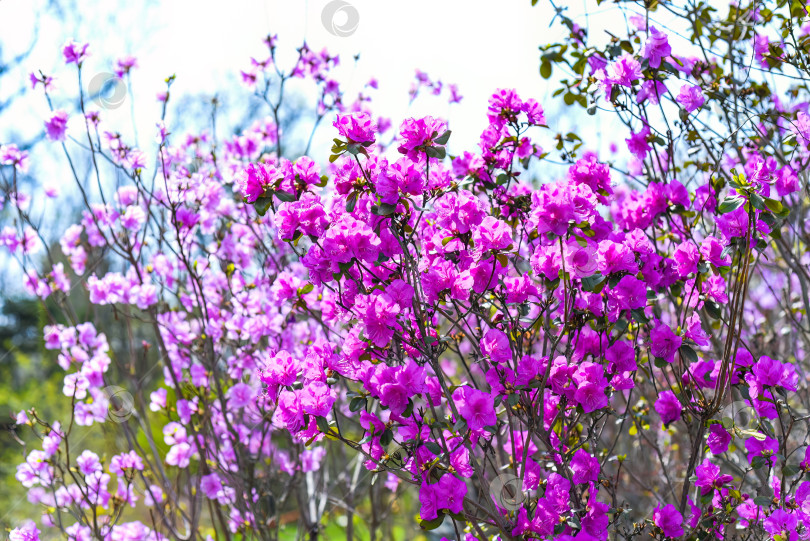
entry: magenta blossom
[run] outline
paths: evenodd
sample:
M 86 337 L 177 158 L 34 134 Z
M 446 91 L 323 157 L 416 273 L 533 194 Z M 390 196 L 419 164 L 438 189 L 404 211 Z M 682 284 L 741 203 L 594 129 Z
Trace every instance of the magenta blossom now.
M 679 538 L 684 534 L 683 525 L 683 516 L 673 504 L 668 504 L 663 507 L 659 506 L 653 511 L 653 520 L 654 524 L 663 530 L 664 536 Z
M 657 30 L 655 27 L 650 27 L 648 37 L 643 50 L 642 56 L 647 59 L 650 67 L 655 68 L 659 68 L 663 59 L 671 54 L 671 48 L 666 34 Z
M 68 115 L 64 110 L 58 110 L 53 112 L 50 118 L 45 123 L 46 133 L 49 140 L 54 141 L 64 141 L 66 138 Z
M 705 101 L 705 98 L 700 87 L 695 85 L 687 84 L 680 88 L 681 89 L 676 99 L 679 104 L 684 107 L 685 110 L 690 113 L 702 107 Z
M 333 124 L 342 137 L 346 138 L 349 143 L 363 144 L 364 143 L 373 143 L 375 140 L 375 133 L 377 130 L 377 126 L 370 115 L 361 111 L 360 113 L 344 114 L 337 114 L 336 119 Z
M 661 418 L 664 424 L 668 424 L 678 420 L 681 416 L 682 407 L 680 402 L 676 396 L 670 389 L 661 393 L 656 401 L 654 406 L 656 411 Z
M 575 484 L 582 484 L 590 482 L 597 482 L 601 468 L 598 459 L 583 449 L 579 448 L 574 454 L 570 463 L 570 467 L 573 473 L 572 479 Z
M 492 396 L 485 392 L 463 386 L 455 390 L 453 394 L 453 399 L 456 403 L 460 414 L 464 419 L 471 430 L 479 430 L 487 426 L 492 426 L 496 424 L 497 420 L 495 413 Z
M 63 55 L 66 64 L 73 63 L 80 66 L 89 54 L 87 51 L 89 46 L 89 43 L 80 44 L 70 39 L 63 47 Z
M 406 155 L 412 160 L 418 160 L 424 152 L 424 148 L 428 147 L 434 144 L 436 139 L 447 131 L 447 126 L 444 121 L 429 116 L 419 119 L 410 118 L 405 120 L 400 127 L 400 136 L 402 143 L 398 148 L 399 152 Z

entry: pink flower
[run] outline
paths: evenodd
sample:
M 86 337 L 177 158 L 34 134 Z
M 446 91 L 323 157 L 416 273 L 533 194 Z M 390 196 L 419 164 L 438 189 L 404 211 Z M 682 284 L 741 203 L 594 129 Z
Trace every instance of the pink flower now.
M 650 134 L 650 129 L 648 125 L 646 125 L 637 133 L 631 131 L 631 137 L 626 139 L 628 150 L 639 159 L 643 160 L 652 149 L 652 148 L 647 139 Z
M 272 165 L 266 164 L 257 164 L 251 163 L 242 170 L 236 177 L 236 184 L 239 191 L 242 195 L 247 203 L 254 203 L 264 192 L 265 188 L 269 186 L 275 181 L 282 176 Z
M 89 44 L 88 43 L 82 44 L 78 44 L 71 39 L 63 46 L 63 54 L 66 64 L 74 63 L 80 66 L 89 54 L 87 51 Z
M 613 296 L 616 300 L 620 309 L 634 309 L 643 308 L 647 303 L 646 288 L 645 283 L 631 275 L 628 275 L 623 277 L 612 291 Z
M 399 152 L 406 155 L 412 160 L 417 161 L 424 152 L 424 148 L 434 145 L 434 140 L 447 131 L 447 126 L 444 121 L 429 116 L 419 119 L 410 118 L 405 120 L 400 127 L 400 136 L 402 143 L 398 148 Z
M 312 381 L 304 387 L 300 395 L 301 406 L 306 413 L 320 417 L 324 417 L 328 415 L 336 398 L 335 393 L 329 386 L 320 381 Z
M 240 382 L 229 389 L 227 393 L 228 405 L 235 408 L 242 408 L 250 404 L 254 401 L 256 394 L 253 388 L 246 383 Z
M 664 424 L 668 424 L 677 420 L 681 417 L 682 407 L 679 400 L 673 392 L 668 390 L 661 393 L 655 403 L 654 408 L 661 418 Z
M 707 441 L 709 447 L 712 454 L 720 454 L 728 450 L 729 444 L 731 440 L 731 436 L 722 425 L 718 423 L 715 423 L 710 426 Z
M 9 541 L 39 541 L 39 536 L 40 532 L 33 521 L 29 521 L 21 527 L 13 529 L 9 532 L 8 537 Z
M 573 473 L 572 480 L 576 485 L 591 482 L 597 482 L 601 468 L 598 459 L 580 447 L 574 454 L 570 463 L 570 467 Z
M 68 115 L 64 110 L 58 110 L 53 112 L 50 118 L 45 123 L 46 133 L 49 140 L 54 141 L 64 141 L 66 138 L 66 134 Z
M 633 82 L 642 78 L 641 65 L 631 54 L 625 53 L 620 59 L 612 64 L 608 67 L 609 81 L 613 84 L 618 84 L 622 86 L 631 87 Z
M 700 87 L 695 85 L 687 84 L 681 88 L 676 100 L 683 106 L 686 111 L 690 113 L 703 106 L 705 98 Z
M 201 489 L 208 499 L 217 499 L 218 496 L 222 489 L 222 484 L 219 477 L 215 472 L 202 477 L 200 484 Z
M 703 463 L 695 468 L 695 472 L 697 479 L 694 486 L 701 488 L 701 494 L 707 494 L 715 489 L 720 489 L 727 483 L 733 480 L 733 476 L 726 474 L 720 475 L 720 467 L 710 462 L 709 459 L 705 459 Z
M 668 42 L 668 39 L 665 33 L 659 31 L 654 27 L 650 27 L 648 37 L 643 50 L 642 56 L 647 59 L 650 67 L 655 68 L 659 68 L 662 60 L 671 54 L 671 48 Z
M 360 113 L 345 114 L 337 114 L 336 119 L 333 124 L 342 137 L 346 138 L 349 143 L 355 143 L 359 144 L 368 143 L 373 143 L 375 140 L 375 134 L 377 127 L 370 115 L 361 111 Z
M 137 59 L 133 56 L 129 55 L 124 57 L 123 57 L 116 60 L 115 70 L 114 70 L 117 77 L 122 78 L 124 75 L 129 73 L 130 71 L 138 66 Z
M 504 222 L 492 216 L 486 216 L 478 227 L 474 228 L 473 237 L 476 247 L 482 251 L 493 250 L 501 250 L 505 249 L 512 243 L 511 228 Z
M 505 333 L 497 329 L 490 329 L 485 334 L 480 341 L 481 350 L 483 354 L 489 356 L 494 363 L 507 363 L 512 360 L 512 354 L 509 339 Z
M 453 395 L 453 399 L 457 405 L 459 413 L 464 419 L 471 430 L 479 430 L 486 426 L 492 426 L 496 424 L 497 420 L 494 409 L 493 398 L 488 393 L 465 386 L 455 389 Z
M 682 338 L 674 333 L 669 326 L 658 320 L 656 325 L 650 333 L 651 347 L 651 353 L 656 357 L 661 358 L 669 362 L 673 362 L 675 353 L 682 344 Z
M 654 524 L 663 530 L 664 536 L 678 538 L 684 535 L 683 524 L 683 517 L 673 504 L 668 504 L 663 507 L 659 504 L 655 509 L 653 513 L 653 520 Z

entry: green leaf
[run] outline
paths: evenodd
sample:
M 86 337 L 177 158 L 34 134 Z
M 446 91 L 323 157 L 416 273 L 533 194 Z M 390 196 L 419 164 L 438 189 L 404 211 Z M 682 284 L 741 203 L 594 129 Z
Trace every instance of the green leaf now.
M 346 212 L 351 213 L 354 209 L 358 199 L 358 192 L 352 192 L 348 197 L 346 203 Z
M 460 420 L 456 422 L 453 428 L 453 432 L 457 433 L 458 434 L 462 433 L 466 431 L 468 427 L 466 422 L 464 419 L 460 419 Z
M 442 145 L 446 145 L 449 140 L 451 133 L 449 129 L 442 134 L 434 140 L 436 144 Z
M 371 213 L 380 216 L 386 216 L 392 214 L 396 211 L 397 205 L 393 204 L 395 205 L 384 203 L 379 204 L 381 205 L 375 205 L 371 207 Z
M 259 215 L 264 216 L 269 208 L 271 207 L 272 203 L 272 197 L 260 197 L 252 204 Z
M 424 530 L 434 530 L 441 526 L 444 521 L 446 515 L 444 513 L 440 513 L 436 518 L 428 521 L 424 520 L 420 521 L 420 528 Z
M 581 278 L 582 285 L 582 289 L 587 292 L 593 292 L 596 287 L 597 286 L 605 281 L 606 277 L 601 274 L 597 272 L 597 273 L 591 276 Z
M 750 198 L 751 204 L 758 210 L 762 211 L 766 210 L 765 202 L 762 197 L 755 193 L 751 193 Z
M 720 307 L 717 303 L 713 301 L 707 300 L 704 305 L 705 308 L 708 315 L 714 319 L 721 319 L 722 315 L 722 311 Z
M 298 289 L 298 294 L 301 295 L 305 295 L 309 293 L 314 290 L 314 286 L 312 283 L 308 283 L 302 287 Z
M 552 72 L 552 68 L 551 63 L 547 60 L 543 60 L 540 67 L 540 75 L 545 79 L 550 79 Z
M 727 197 L 722 201 L 718 207 L 718 214 L 724 214 L 729 213 L 737 209 L 744 204 L 745 200 L 744 198 L 737 196 L 732 197 Z
M 765 496 L 758 496 L 754 498 L 754 502 L 755 504 L 761 506 L 768 507 L 772 504 L 772 499 Z
M 367 398 L 360 396 L 356 396 L 350 401 L 349 408 L 351 412 L 356 412 L 361 409 L 365 409 L 367 402 Z
M 439 456 L 442 452 L 441 448 L 436 442 L 432 441 L 426 441 L 425 443 L 424 441 L 424 446 L 434 454 Z
M 294 194 L 291 194 L 287 192 L 281 191 L 275 191 L 274 194 L 280 201 L 285 202 L 294 202 L 296 199 Z
M 326 418 L 324 417 L 316 417 L 316 423 L 318 428 L 321 432 L 325 433 L 329 432 L 329 424 Z
M 698 362 L 699 359 L 697 354 L 691 346 L 687 345 L 682 345 L 679 350 L 681 357 L 688 361 L 690 364 Z
M 631 310 L 631 312 L 635 320 L 641 323 L 645 323 L 649 322 L 649 320 L 645 314 L 643 309 L 635 309 Z
M 386 446 L 390 444 L 393 439 L 393 433 L 391 429 L 387 428 L 382 434 L 380 437 L 380 443 L 382 446 Z
M 776 214 L 781 213 L 784 207 L 780 201 L 770 198 L 766 198 L 764 201 L 767 208 Z

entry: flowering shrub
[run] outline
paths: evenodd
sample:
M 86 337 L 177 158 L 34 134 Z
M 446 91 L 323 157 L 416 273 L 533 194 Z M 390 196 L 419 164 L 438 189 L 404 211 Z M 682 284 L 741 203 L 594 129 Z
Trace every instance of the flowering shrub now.
M 156 169 L 147 174 L 145 154 L 104 129 L 98 113 L 85 113 L 86 144 L 62 110 L 44 121 L 50 140 L 83 140 L 94 162 L 106 158 L 125 182 L 114 189 L 99 176 L 97 200 L 77 181 L 87 206 L 79 223 L 67 228 L 59 244 L 70 270 L 49 250 L 42 271 L 33 257 L 42 244 L 15 187 L 27 157 L 12 144 L 0 151 L 13 179 L 5 195 L 16 204 L 14 225 L 3 228 L 2 242 L 25 268 L 28 290 L 64 309 L 44 330 L 45 347 L 58 353 L 74 415 L 61 423 L 20 411 L 16 423 L 33 427 L 41 442 L 17 468 L 17 478 L 45 508 L 41 524 L 74 539 L 150 539 L 204 537 L 210 524 L 218 535 L 278 537 L 281 513 L 295 502 L 301 532 L 318 537 L 330 490 L 344 493 L 350 539 L 362 469 L 381 482 L 371 485 L 372 529 L 381 527 L 382 495 L 415 494 L 421 528 L 446 527 L 454 539 L 725 538 L 807 538 L 810 502 L 806 368 L 808 295 L 807 193 L 800 190 L 808 163 L 806 32 L 792 25 L 795 8 L 781 1 L 768 8 L 732 6 L 725 20 L 709 11 L 672 11 L 689 21 L 698 58 L 675 56 L 674 36 L 651 26 L 650 17 L 633 16 L 634 31 L 599 48 L 587 44 L 587 33 L 563 14 L 570 38 L 544 48 L 540 73 L 565 70 L 564 99 L 593 113 L 609 107 L 627 128 L 627 154 L 609 160 L 588 150 L 575 133 L 555 137 L 566 168 L 561 178 L 527 179 L 550 155 L 537 144 L 549 130 L 542 105 L 507 88 L 492 94 L 478 148 L 452 154 L 448 123 L 433 117 L 403 119 L 390 146 L 380 140 L 390 122 L 373 116 L 365 99 L 348 106 L 330 71 L 338 59 L 302 46 L 295 66 L 286 72 L 275 63 L 275 38 L 266 39 L 270 56 L 242 75 L 274 114 L 219 145 L 206 133 L 179 140 L 159 121 Z M 286 158 L 278 128 L 280 102 L 269 101 L 267 89 L 292 77 L 307 78 L 321 90 L 317 120 L 334 113 L 332 155 Z M 116 421 L 128 448 L 111 458 L 69 444 L 73 427 Z M 71 307 L 71 284 L 79 280 L 91 303 L 116 315 L 129 360 L 115 355 L 98 319 L 79 317 Z M 80 71 L 92 47 L 69 43 L 63 57 Z M 762 69 L 780 80 L 772 86 L 741 59 L 754 50 Z M 326 478 L 328 456 L 344 457 L 337 481 Z M 112 383 L 131 389 L 130 409 L 122 408 Z M 157 365 L 163 379 L 147 390 L 142 374 Z M 14 539 L 35 539 L 38 531 L 29 524 L 11 532 Z M 763 42 L 759 31 L 784 28 L 783 41 Z M 143 505 L 150 523 L 126 519 Z M 708 46 L 715 39 L 727 40 L 727 54 Z

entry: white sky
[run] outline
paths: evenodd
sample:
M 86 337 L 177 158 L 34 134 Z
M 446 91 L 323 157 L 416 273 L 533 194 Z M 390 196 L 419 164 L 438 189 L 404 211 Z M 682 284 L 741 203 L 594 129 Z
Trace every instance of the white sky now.
M 336 74 L 350 98 L 372 77 L 379 79 L 380 90 L 373 93 L 375 112 L 392 118 L 396 127 L 403 117 L 431 114 L 448 118 L 454 131 L 451 151 L 472 148 L 485 124 L 486 101 L 498 87 L 516 88 L 523 98 L 535 97 L 549 109 L 552 86 L 539 76 L 539 45 L 559 36 L 559 26 L 549 29 L 551 10 L 543 1 L 532 9 L 530 0 L 490 1 L 422 0 L 351 0 L 359 15 L 359 24 L 352 36 L 340 37 L 330 34 L 321 23 L 321 13 L 328 0 L 207 0 L 169 0 L 161 3 L 127 2 L 79 2 L 78 24 L 64 23 L 69 19 L 42 15 L 38 43 L 19 74 L 20 80 L 36 69 L 58 76 L 55 104 L 69 106 L 76 93 L 75 75 L 61 60 L 61 47 L 68 38 L 90 42 L 93 55 L 85 65 L 85 82 L 96 72 L 110 70 L 112 60 L 128 53 L 137 56 L 140 66 L 133 76 L 137 122 L 142 145 L 151 140 L 153 121 L 159 110 L 153 99 L 168 74 L 178 75 L 173 90 L 175 99 L 182 94 L 223 95 L 237 83 L 239 70 L 247 68 L 250 57 L 266 54 L 261 39 L 269 33 L 278 34 L 280 59 L 290 58 L 304 38 L 315 51 L 325 47 L 341 56 L 342 70 Z M 1 0 L 0 5 L 0 29 L 5 57 L 27 45 L 33 32 L 39 0 Z M 446 83 L 457 83 L 465 100 L 449 108 L 445 94 L 437 99 L 424 93 L 409 110 L 407 93 L 417 68 Z M 0 141 L 9 142 L 12 132 L 37 133 L 48 110 L 41 96 L 30 95 L 16 107 L 14 126 L 0 125 Z M 126 105 L 103 116 L 129 124 L 130 107 Z M 356 68 L 351 58 L 358 52 L 361 56 Z M 13 90 L 0 87 L 0 98 Z M 550 116 L 552 129 L 556 118 Z

